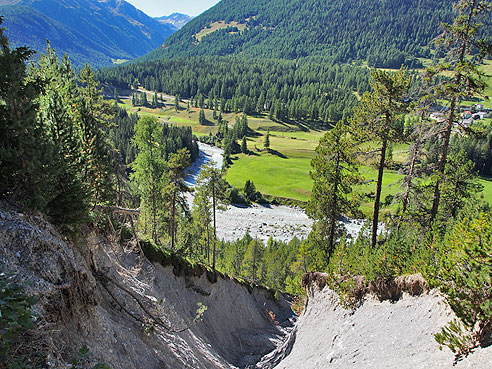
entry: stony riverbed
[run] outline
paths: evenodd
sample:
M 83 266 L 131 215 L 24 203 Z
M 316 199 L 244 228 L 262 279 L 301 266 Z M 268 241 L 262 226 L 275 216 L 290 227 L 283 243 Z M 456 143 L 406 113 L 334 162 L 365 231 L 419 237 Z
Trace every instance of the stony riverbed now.
M 234 204 L 227 207 L 227 210 L 217 212 L 217 236 L 221 239 L 231 241 L 243 237 L 247 231 L 254 238 L 256 237 L 266 242 L 270 236 L 277 240 L 288 241 L 295 237 L 302 239 L 306 238 L 310 231 L 313 223 L 312 219 L 308 218 L 303 209 L 295 207 L 268 205 L 253 205 L 249 207 Z M 221 167 L 223 150 L 213 146 L 199 143 L 200 151 L 200 155 L 190 168 L 188 177 L 186 179 L 186 184 L 192 187 L 194 186 L 201 166 L 212 160 L 216 163 L 217 167 Z M 363 221 L 359 220 L 346 220 L 344 223 L 350 235 L 355 236 L 363 225 Z M 192 199 L 190 196 L 189 200 L 191 204 Z

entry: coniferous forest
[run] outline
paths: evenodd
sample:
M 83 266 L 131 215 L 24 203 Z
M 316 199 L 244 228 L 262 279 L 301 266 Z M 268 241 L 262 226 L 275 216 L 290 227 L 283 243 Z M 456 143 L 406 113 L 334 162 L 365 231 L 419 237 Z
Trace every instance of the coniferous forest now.
M 293 61 L 268 59 L 255 60 L 238 57 L 209 57 L 174 58 L 128 65 L 117 68 L 98 70 L 98 78 L 101 82 L 126 88 L 139 84 L 149 90 L 168 93 L 192 100 L 192 106 L 214 108 L 215 105 L 225 112 L 243 112 L 250 114 L 272 112 L 277 119 L 294 119 L 331 122 L 335 122 L 341 119 L 346 120 L 357 103 L 356 93 L 361 94 L 369 89 L 367 68 L 344 65 L 323 63 L 322 59 Z

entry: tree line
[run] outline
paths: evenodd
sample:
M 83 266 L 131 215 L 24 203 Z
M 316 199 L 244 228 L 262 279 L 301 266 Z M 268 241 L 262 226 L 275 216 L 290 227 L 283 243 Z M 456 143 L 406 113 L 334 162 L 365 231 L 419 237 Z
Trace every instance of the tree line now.
M 330 122 L 346 119 L 357 103 L 356 94 L 361 94 L 369 89 L 367 68 L 325 63 L 320 60 L 302 60 L 296 61 L 256 59 L 249 59 L 241 57 L 218 57 L 208 56 L 202 57 L 164 59 L 157 61 L 130 64 L 118 67 L 99 70 L 97 74 L 101 82 L 123 88 L 143 86 L 148 90 L 167 93 L 191 100 L 191 106 L 226 112 L 244 112 L 248 114 L 266 113 L 277 120 L 294 119 Z

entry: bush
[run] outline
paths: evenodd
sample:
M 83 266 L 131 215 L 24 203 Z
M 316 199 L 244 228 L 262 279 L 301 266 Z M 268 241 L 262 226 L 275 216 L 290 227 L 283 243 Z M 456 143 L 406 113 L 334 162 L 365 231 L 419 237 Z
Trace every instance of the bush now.
M 27 296 L 24 292 L 25 286 L 15 280 L 14 276 L 4 272 L 0 272 L 0 363 L 4 364 L 6 368 L 16 367 L 23 368 L 29 367 L 25 363 L 25 358 L 17 354 L 13 354 L 11 349 L 17 345 L 23 332 L 34 328 L 33 317 L 31 313 L 31 308 L 36 302 L 35 298 Z
M 459 319 L 451 322 L 435 337 L 440 344 L 448 346 L 456 355 L 457 361 L 472 352 L 477 346 L 487 346 L 491 344 L 492 324 L 492 214 L 481 213 L 476 219 L 464 219 L 456 224 L 446 238 L 442 242 L 432 245 L 435 256 L 435 269 L 429 273 L 429 277 L 440 289 L 446 296 L 447 301 Z

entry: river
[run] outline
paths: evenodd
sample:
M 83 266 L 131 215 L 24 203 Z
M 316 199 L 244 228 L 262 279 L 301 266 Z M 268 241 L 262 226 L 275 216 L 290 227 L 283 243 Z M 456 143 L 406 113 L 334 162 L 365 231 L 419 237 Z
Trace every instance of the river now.
M 243 236 L 247 231 L 253 237 L 266 241 L 270 236 L 277 240 L 284 241 L 288 241 L 295 237 L 302 239 L 307 237 L 311 229 L 313 222 L 306 214 L 303 209 L 296 207 L 269 205 L 253 205 L 249 207 L 242 205 L 235 205 L 233 204 L 228 206 L 226 210 L 217 212 L 217 234 L 218 238 L 228 241 L 232 241 Z M 201 166 L 213 159 L 218 168 L 222 167 L 222 158 L 223 150 L 207 144 L 199 143 L 200 153 L 198 157 L 193 164 L 188 170 L 188 175 L 185 179 L 185 183 L 190 187 L 194 187 Z M 360 230 L 363 224 L 363 220 L 347 220 L 343 222 L 351 236 L 356 236 Z M 192 199 L 191 194 L 188 199 L 191 205 Z

